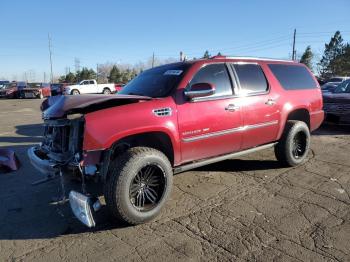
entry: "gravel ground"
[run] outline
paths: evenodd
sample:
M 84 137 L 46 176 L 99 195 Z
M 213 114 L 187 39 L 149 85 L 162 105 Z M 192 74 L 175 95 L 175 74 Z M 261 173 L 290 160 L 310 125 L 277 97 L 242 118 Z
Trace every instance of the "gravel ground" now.
M 58 195 L 58 181 L 51 181 L 46 184 L 31 186 L 32 182 L 41 178 L 40 174 L 34 170 L 28 162 L 26 151 L 29 147 L 40 142 L 42 129 L 41 115 L 39 110 L 40 100 L 0 100 L 0 147 L 9 147 L 15 150 L 22 164 L 21 168 L 16 172 L 6 173 L 0 170 L 0 261 L 126 261 L 227 261 L 350 261 L 350 126 L 342 127 L 326 125 L 313 134 L 310 156 L 307 164 L 293 168 L 279 168 L 272 150 L 257 153 L 238 159 L 229 160 L 180 174 L 175 176 L 172 195 L 162 213 L 155 221 L 135 227 L 125 227 L 105 217 L 106 211 L 101 211 L 98 226 L 91 230 L 83 226 L 74 218 L 67 205 L 51 205 L 52 196 Z

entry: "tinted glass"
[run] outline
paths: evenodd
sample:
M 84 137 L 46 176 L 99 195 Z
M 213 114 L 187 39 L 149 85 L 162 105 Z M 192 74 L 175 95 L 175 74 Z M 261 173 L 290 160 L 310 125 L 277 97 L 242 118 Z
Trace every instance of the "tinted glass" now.
M 179 83 L 185 74 L 185 73 L 190 66 L 190 64 L 186 63 L 175 63 L 154 68 L 147 70 L 140 74 L 127 84 L 118 94 L 136 95 L 140 95 L 152 97 L 164 97 L 170 94 L 170 93 Z
M 342 82 L 343 80 L 343 78 L 332 78 L 327 81 L 329 82 Z
M 94 84 L 94 81 L 90 81 L 90 84 Z
M 336 93 L 350 93 L 350 80 L 347 80 L 343 82 L 337 86 L 333 92 Z
M 289 90 L 308 89 L 312 89 L 317 88 L 317 83 L 312 77 L 308 70 L 303 66 L 296 65 L 274 64 L 270 64 L 269 67 L 284 89 Z
M 217 96 L 232 95 L 232 89 L 230 80 L 227 69 L 225 65 L 226 64 L 211 64 L 202 68 L 197 72 L 193 78 L 190 83 L 190 86 L 197 83 L 210 83 L 214 85 L 215 87 L 215 93 L 211 96 Z
M 260 66 L 261 65 L 253 64 L 233 64 L 234 68 L 237 74 L 243 94 L 244 93 L 250 94 L 255 93 L 264 92 L 268 90 L 268 84 L 265 76 Z

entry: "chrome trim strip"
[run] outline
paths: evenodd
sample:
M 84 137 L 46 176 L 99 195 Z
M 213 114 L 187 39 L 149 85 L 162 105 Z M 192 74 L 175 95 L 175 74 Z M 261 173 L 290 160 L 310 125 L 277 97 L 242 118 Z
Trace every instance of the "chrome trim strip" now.
M 273 121 L 262 123 L 251 125 L 249 125 L 245 126 L 245 130 L 255 129 L 257 128 L 269 126 L 278 124 L 278 120 L 275 120 Z
M 243 131 L 254 129 L 258 128 L 265 127 L 278 124 L 278 120 L 275 120 L 273 121 L 262 123 L 252 125 L 248 125 L 230 129 L 209 133 L 202 135 L 194 136 L 187 138 L 182 138 L 182 141 L 186 143 L 188 142 L 192 142 L 196 141 L 213 137 L 225 135 Z

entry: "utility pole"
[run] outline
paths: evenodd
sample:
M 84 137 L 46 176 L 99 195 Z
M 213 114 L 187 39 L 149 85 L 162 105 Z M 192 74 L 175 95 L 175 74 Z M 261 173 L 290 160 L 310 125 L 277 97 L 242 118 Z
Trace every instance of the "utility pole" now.
M 296 52 L 295 48 L 296 34 L 296 29 L 294 29 L 293 42 L 292 58 L 293 61 L 296 60 Z
M 44 72 L 44 81 L 42 82 L 46 83 L 46 72 Z
M 96 81 L 98 84 L 98 64 L 96 64 Z
M 155 56 L 153 51 L 152 62 L 152 67 L 153 69 L 154 65 Z
M 183 62 L 184 60 L 184 54 L 181 50 L 180 52 L 180 61 Z
M 52 59 L 51 40 L 50 34 L 48 34 L 48 46 L 49 50 L 50 66 L 50 78 L 52 84 L 53 81 L 53 70 L 52 63 Z
M 76 72 L 80 71 L 80 59 L 79 58 L 75 58 L 74 60 L 75 66 L 75 72 L 78 73 Z

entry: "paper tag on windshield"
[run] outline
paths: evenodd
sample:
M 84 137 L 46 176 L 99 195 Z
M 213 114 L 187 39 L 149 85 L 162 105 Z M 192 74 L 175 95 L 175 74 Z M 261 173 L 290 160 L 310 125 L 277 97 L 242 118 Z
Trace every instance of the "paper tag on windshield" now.
M 181 74 L 183 71 L 181 70 L 168 70 L 163 74 L 166 75 L 177 75 L 177 76 Z

